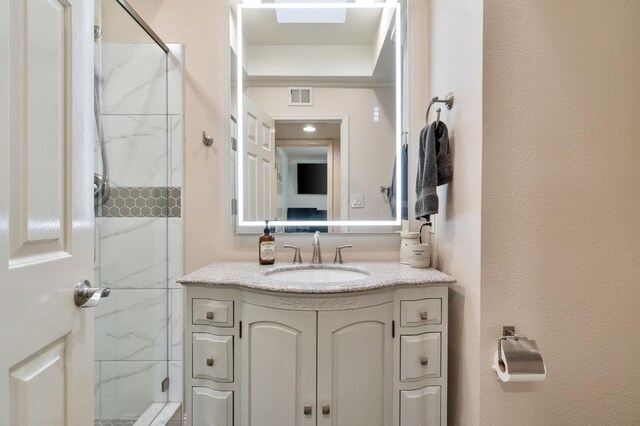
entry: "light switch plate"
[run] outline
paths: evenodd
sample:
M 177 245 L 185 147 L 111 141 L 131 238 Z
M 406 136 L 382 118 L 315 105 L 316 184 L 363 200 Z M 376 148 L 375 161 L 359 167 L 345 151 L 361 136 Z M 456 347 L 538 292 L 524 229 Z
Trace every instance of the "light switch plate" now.
M 364 195 L 362 194 L 353 194 L 351 195 L 350 196 L 350 207 L 353 208 L 364 208 Z

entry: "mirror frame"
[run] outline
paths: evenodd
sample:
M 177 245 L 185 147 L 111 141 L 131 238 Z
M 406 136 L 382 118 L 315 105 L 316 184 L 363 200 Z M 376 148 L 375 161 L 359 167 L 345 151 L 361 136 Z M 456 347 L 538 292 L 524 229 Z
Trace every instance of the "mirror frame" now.
M 270 3 L 244 4 L 239 1 L 237 5 L 236 17 L 237 41 L 237 104 L 240 111 L 243 104 L 244 89 L 243 62 L 243 32 L 242 13 L 244 9 L 381 9 L 394 9 L 395 39 L 395 102 L 396 114 L 395 118 L 396 160 L 395 168 L 396 194 L 402 194 L 402 164 L 401 160 L 402 140 L 402 124 L 403 120 L 402 99 L 403 76 L 402 67 L 402 32 L 401 5 L 399 1 L 392 4 L 386 2 L 365 4 L 361 3 Z M 253 229 L 264 226 L 264 221 L 244 221 L 244 166 L 243 162 L 244 136 L 244 119 L 243 114 L 238 114 L 237 121 L 237 132 L 238 156 L 236 172 L 237 190 L 237 218 L 236 227 L 237 231 Z M 268 222 L 273 226 L 317 226 L 340 227 L 363 227 L 402 226 L 402 196 L 396 196 L 396 218 L 392 220 L 339 220 L 317 221 L 285 221 L 275 220 Z

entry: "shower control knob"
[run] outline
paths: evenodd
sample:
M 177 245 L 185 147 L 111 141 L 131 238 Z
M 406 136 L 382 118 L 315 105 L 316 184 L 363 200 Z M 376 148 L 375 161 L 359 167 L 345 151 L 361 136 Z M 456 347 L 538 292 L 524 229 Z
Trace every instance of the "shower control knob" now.
M 210 357 L 206 359 L 206 365 L 210 367 L 214 365 L 214 358 L 212 357 Z

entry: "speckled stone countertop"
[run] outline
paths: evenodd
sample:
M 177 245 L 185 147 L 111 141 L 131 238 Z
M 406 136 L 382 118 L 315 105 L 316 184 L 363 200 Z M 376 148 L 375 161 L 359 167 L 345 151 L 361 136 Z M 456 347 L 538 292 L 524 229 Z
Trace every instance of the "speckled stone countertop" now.
M 219 261 L 191 273 L 177 281 L 184 285 L 209 285 L 223 287 L 238 287 L 271 292 L 307 294 L 349 293 L 373 290 L 396 286 L 405 286 L 431 284 L 448 284 L 455 283 L 455 279 L 441 272 L 431 268 L 425 269 L 418 269 L 395 262 L 385 262 L 381 261 L 371 262 L 346 263 L 342 265 L 334 265 L 330 263 L 319 265 L 304 264 L 300 265 L 295 265 L 284 263 L 273 265 L 260 265 L 256 262 L 240 261 Z M 342 269 L 366 273 L 367 277 L 351 281 L 333 282 L 290 282 L 274 279 L 268 275 L 277 271 L 314 268 L 325 269 Z

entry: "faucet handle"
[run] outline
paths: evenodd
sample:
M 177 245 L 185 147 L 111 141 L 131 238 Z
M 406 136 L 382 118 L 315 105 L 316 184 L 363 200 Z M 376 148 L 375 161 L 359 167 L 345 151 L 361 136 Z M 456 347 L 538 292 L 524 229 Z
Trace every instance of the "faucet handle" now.
M 290 248 L 295 250 L 294 258 L 293 263 L 296 264 L 301 264 L 303 263 L 301 258 L 300 249 L 301 248 L 291 245 L 284 245 L 284 248 Z
M 350 244 L 346 245 L 336 247 L 336 251 L 334 261 L 335 264 L 342 264 L 344 263 L 342 258 L 341 251 L 343 249 L 348 248 L 352 248 L 352 245 Z

